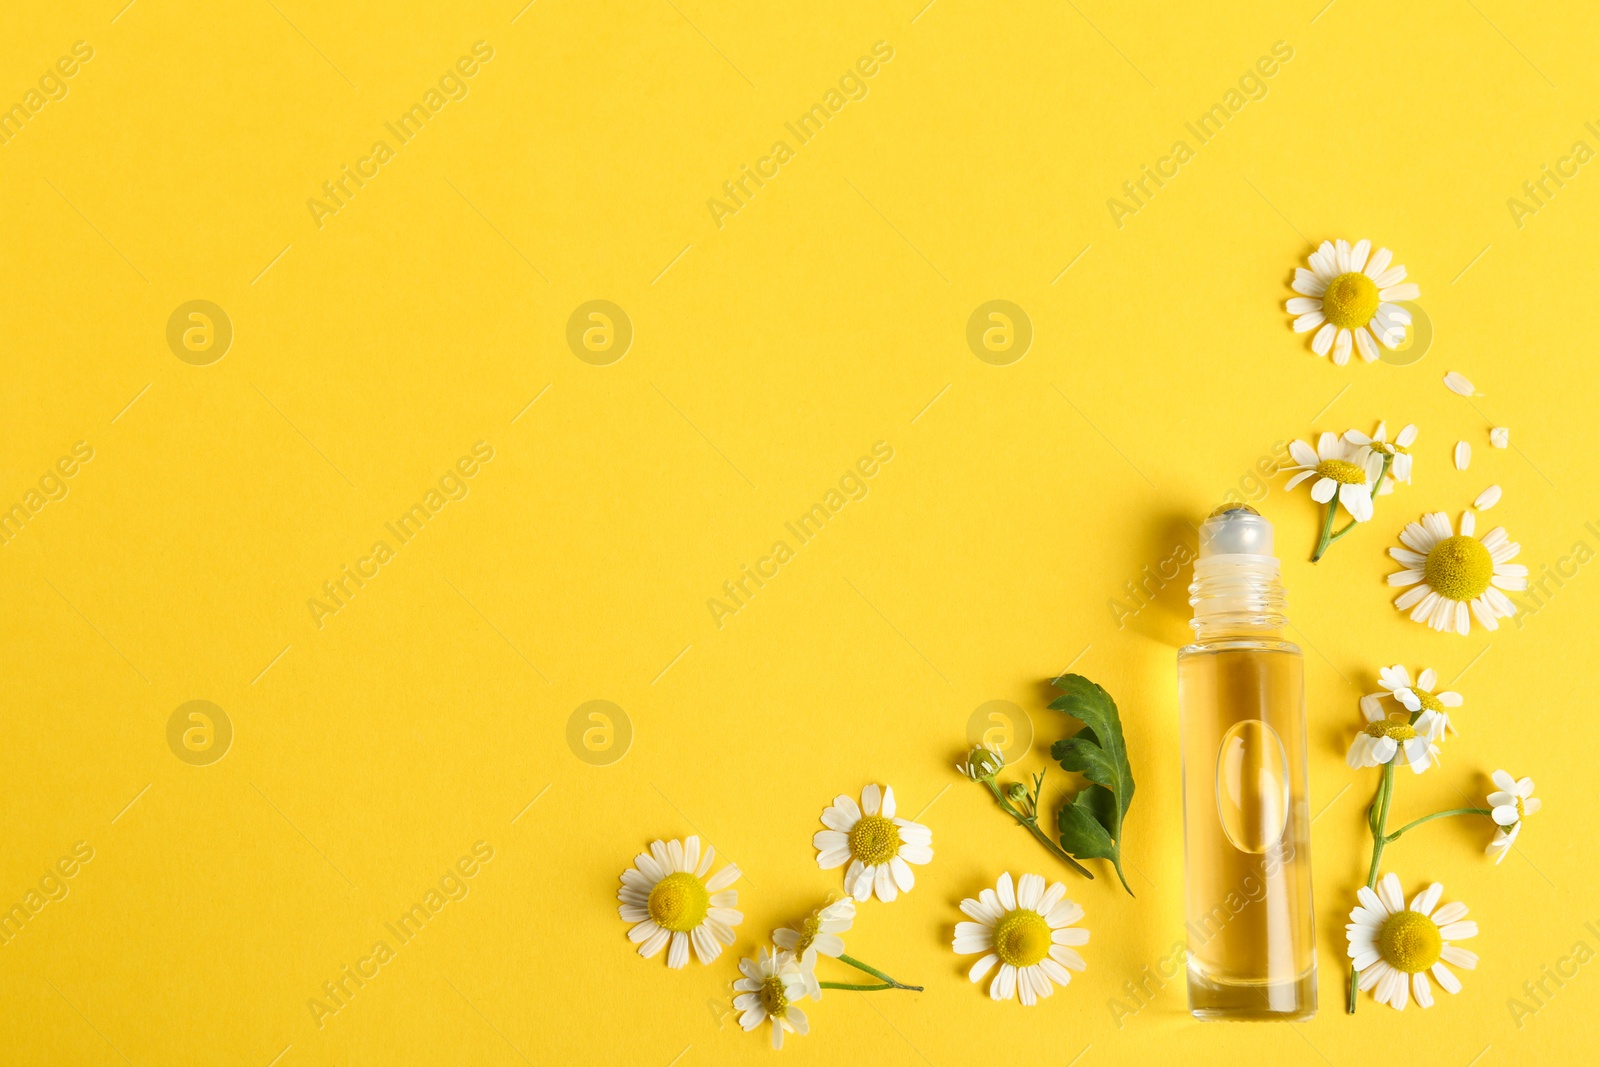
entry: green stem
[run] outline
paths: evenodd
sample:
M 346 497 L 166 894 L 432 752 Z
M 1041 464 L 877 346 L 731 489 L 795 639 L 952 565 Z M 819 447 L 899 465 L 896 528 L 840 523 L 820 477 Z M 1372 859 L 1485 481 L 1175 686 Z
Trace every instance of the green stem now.
M 1369 826 L 1373 839 L 1373 851 L 1367 883 L 1367 888 L 1375 888 L 1384 847 L 1389 839 L 1385 833 L 1392 795 L 1396 762 L 1403 757 L 1403 753 L 1398 750 L 1392 760 L 1384 765 L 1382 777 L 1369 814 Z M 1352 968 L 1347 994 L 1347 1013 L 1353 1014 L 1356 1010 L 1359 976 L 1360 972 Z
M 1070 867 L 1087 878 L 1094 879 L 1093 873 L 1075 860 L 1037 826 L 1037 816 L 1026 816 L 1016 809 L 1007 799 L 992 778 L 982 779 L 992 793 L 1002 809 L 1021 825 L 1028 830 L 1058 858 Z
M 1331 543 L 1331 534 L 1337 506 L 1337 495 L 1329 500 L 1318 544 L 1311 559 L 1313 563 L 1318 562 Z
M 856 991 L 875 991 L 899 988 L 904 989 L 915 989 L 920 991 L 922 987 L 911 987 L 887 984 L 857 984 L 826 982 L 818 982 L 819 988 Z
M 1382 856 L 1387 840 L 1385 833 L 1392 797 L 1396 761 L 1402 758 L 1402 753 L 1397 751 L 1394 759 L 1384 765 L 1382 786 L 1382 797 L 1374 840 L 1374 845 L 1367 883 L 1368 888 L 1375 888 Z
M 1427 815 L 1412 821 L 1391 834 L 1386 835 L 1385 842 L 1392 842 L 1408 831 L 1422 824 L 1438 818 L 1460 815 L 1479 815 L 1492 818 L 1492 809 L 1465 807 L 1443 810 Z
M 889 988 L 916 991 L 922 991 L 923 987 L 903 984 L 881 971 L 846 954 L 840 954 L 839 961 L 882 980 L 886 985 L 858 986 L 845 984 L 819 983 L 823 988 L 857 989 L 862 990 L 889 989 Z

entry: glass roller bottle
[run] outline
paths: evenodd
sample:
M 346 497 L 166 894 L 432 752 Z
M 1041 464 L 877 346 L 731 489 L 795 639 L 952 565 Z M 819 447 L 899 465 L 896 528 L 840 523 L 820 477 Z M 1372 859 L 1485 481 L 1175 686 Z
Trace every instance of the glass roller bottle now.
M 1190 1011 L 1201 1019 L 1305 1019 L 1316 1011 L 1315 933 L 1312 908 L 1302 650 L 1284 638 L 1286 599 L 1280 580 L 1271 524 L 1248 506 L 1218 508 L 1200 528 L 1199 551 L 1189 592 L 1197 640 L 1178 652 L 1185 835 L 1187 976 Z

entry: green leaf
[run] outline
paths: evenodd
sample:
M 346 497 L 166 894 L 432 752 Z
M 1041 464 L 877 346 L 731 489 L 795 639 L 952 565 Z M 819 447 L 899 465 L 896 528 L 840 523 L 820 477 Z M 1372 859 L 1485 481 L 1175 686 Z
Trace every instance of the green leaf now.
M 1078 792 L 1073 801 L 1062 808 L 1058 818 L 1061 844 L 1066 851 L 1080 859 L 1096 858 L 1115 859 L 1118 848 L 1109 835 L 1102 820 L 1103 814 L 1115 808 L 1115 800 L 1110 791 L 1099 785 L 1091 785 Z
M 1120 867 L 1123 822 L 1136 789 L 1115 702 L 1104 689 L 1081 675 L 1067 674 L 1054 682 L 1063 693 L 1049 707 L 1065 712 L 1085 724 L 1075 735 L 1053 743 L 1052 755 L 1064 769 L 1082 774 L 1092 784 L 1081 791 L 1059 816 L 1062 848 L 1080 858 L 1103 858 L 1111 860 L 1125 888 L 1132 894 Z

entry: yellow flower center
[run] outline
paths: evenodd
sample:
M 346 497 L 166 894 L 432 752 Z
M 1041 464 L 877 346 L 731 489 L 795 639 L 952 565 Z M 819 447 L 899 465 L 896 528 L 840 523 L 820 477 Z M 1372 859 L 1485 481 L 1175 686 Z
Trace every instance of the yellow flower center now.
M 1366 484 L 1366 471 L 1362 466 L 1342 460 L 1332 459 L 1320 462 L 1315 469 L 1318 474 L 1342 484 Z
M 896 855 L 902 843 L 898 828 L 891 819 L 878 815 L 868 815 L 860 819 L 849 833 L 849 846 L 853 857 L 869 867 L 886 863 Z
M 1377 947 L 1383 959 L 1396 969 L 1409 973 L 1415 973 L 1426 970 L 1440 959 L 1443 944 L 1440 928 L 1428 917 L 1416 911 L 1404 910 L 1394 914 L 1384 921 L 1377 938 Z
M 994 936 L 995 953 L 1002 962 L 1018 968 L 1035 965 L 1047 955 L 1052 943 L 1051 930 L 1044 918 L 1035 911 L 1024 909 L 1016 909 L 1006 914 L 995 927 Z
M 793 950 L 793 955 L 799 959 L 811 947 L 820 929 L 820 919 L 814 914 L 804 919 L 799 930 L 800 935 Z
M 1360 272 L 1348 272 L 1338 276 L 1329 283 L 1322 299 L 1323 314 L 1328 321 L 1341 328 L 1353 328 L 1364 325 L 1374 317 L 1379 305 L 1379 291 L 1373 280 Z
M 1445 709 L 1441 701 L 1434 695 L 1413 687 L 1412 692 L 1418 699 L 1423 710 L 1428 711 L 1441 712 Z
M 768 1016 L 774 1019 L 783 1018 L 789 1005 L 782 977 L 777 975 L 764 979 L 760 991 L 761 1002 Z
M 1519 822 L 1526 815 L 1523 797 L 1517 797 L 1515 800 L 1515 806 Z
M 1398 742 L 1414 739 L 1417 735 L 1414 727 L 1405 721 L 1394 719 L 1388 719 L 1370 723 L 1365 728 L 1365 733 L 1375 738 L 1387 737 Z
M 1427 555 L 1424 571 L 1427 584 L 1443 597 L 1456 601 L 1469 601 L 1482 595 L 1490 587 L 1494 565 L 1489 551 L 1475 537 L 1468 535 L 1455 535 L 1444 539 L 1434 546 Z
M 706 917 L 710 904 L 710 895 L 704 884 L 693 873 L 677 872 L 662 878 L 650 892 L 647 905 L 649 916 L 665 929 L 675 932 L 688 932 L 697 928 Z

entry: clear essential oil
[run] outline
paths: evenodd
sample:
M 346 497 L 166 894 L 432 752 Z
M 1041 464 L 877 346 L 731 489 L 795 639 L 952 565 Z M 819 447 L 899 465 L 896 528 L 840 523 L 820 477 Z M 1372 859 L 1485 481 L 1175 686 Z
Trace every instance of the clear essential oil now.
M 1178 670 L 1183 762 L 1189 1003 L 1191 1012 L 1200 1019 L 1303 1019 L 1314 1015 L 1317 1003 L 1315 947 L 1310 860 L 1302 652 L 1281 635 L 1287 619 L 1271 525 L 1250 507 L 1219 508 L 1200 528 L 1200 546 L 1190 590 L 1197 641 L 1178 652 Z

